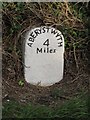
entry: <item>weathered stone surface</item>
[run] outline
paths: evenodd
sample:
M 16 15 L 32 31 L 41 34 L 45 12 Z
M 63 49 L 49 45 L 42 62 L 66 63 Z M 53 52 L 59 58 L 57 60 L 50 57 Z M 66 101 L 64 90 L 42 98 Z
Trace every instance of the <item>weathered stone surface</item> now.
M 64 51 L 64 40 L 63 36 L 60 31 L 55 29 L 55 28 L 43 26 L 42 27 L 38 27 L 33 29 L 29 31 L 27 36 L 26 39 L 25 45 L 24 62 L 26 67 L 24 69 L 25 76 L 25 80 L 30 83 L 35 85 L 48 86 L 53 85 L 55 83 L 59 82 L 63 77 L 63 71 L 64 59 L 63 55 Z

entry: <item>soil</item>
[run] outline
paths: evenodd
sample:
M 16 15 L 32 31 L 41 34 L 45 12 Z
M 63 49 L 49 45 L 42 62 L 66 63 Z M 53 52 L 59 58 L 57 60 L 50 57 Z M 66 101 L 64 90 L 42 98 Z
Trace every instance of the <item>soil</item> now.
M 16 100 L 20 102 L 21 103 L 26 104 L 30 102 L 31 102 L 34 104 L 39 104 L 51 106 L 58 106 L 62 105 L 65 101 L 69 100 L 82 94 L 82 93 L 86 94 L 88 91 L 90 76 L 86 68 L 87 68 L 87 64 L 85 64 L 85 56 L 83 56 L 81 60 L 78 56 L 78 60 L 77 58 L 78 69 L 76 66 L 76 65 L 73 53 L 71 50 L 71 52 L 69 51 L 70 52 L 65 53 L 64 60 L 65 58 L 64 65 L 64 75 L 63 79 L 59 82 L 53 85 L 48 87 L 44 87 L 36 86 L 30 84 L 25 81 L 24 78 L 23 73 L 23 69 L 21 69 L 18 71 L 17 66 L 16 68 L 17 70 L 15 70 L 15 65 L 16 67 L 15 61 L 13 57 L 9 55 L 4 53 L 3 56 L 3 70 L 2 68 L 3 76 L 2 85 L 3 91 L 2 89 L 3 95 L 3 101 L 10 100 Z M 24 81 L 24 85 L 20 86 L 19 84 L 19 80 L 24 80 Z M 83 52 L 78 52 L 77 50 L 76 55 L 80 56 Z
M 81 21 L 83 20 L 78 20 L 73 14 L 70 13 L 74 11 L 66 11 L 68 7 L 67 7 L 66 3 L 60 5 L 62 9 L 60 9 L 61 15 L 60 19 L 56 16 L 55 18 L 55 14 L 53 17 L 53 9 L 49 7 L 48 8 L 48 4 L 46 4 L 46 9 L 44 3 L 41 5 L 42 9 L 40 10 L 36 8 L 34 8 L 36 5 L 30 3 L 30 4 L 26 4 L 25 3 L 26 7 L 23 12 L 21 11 L 18 12 L 16 9 L 17 7 L 13 8 L 18 4 L 15 5 L 14 3 L 9 3 L 9 5 L 3 9 L 3 14 L 2 19 L 3 27 L 2 34 L 3 32 L 2 39 L 3 39 L 2 46 L 3 50 L 2 51 L 2 91 L 3 102 L 9 100 L 16 100 L 23 104 L 26 104 L 30 102 L 34 104 L 40 104 L 49 106 L 53 107 L 62 105 L 65 101 L 70 100 L 75 97 L 77 97 L 83 94 L 84 96 L 88 91 L 89 87 L 90 75 L 90 43 L 88 43 L 89 40 L 87 39 L 88 35 L 83 37 L 84 33 L 80 37 L 80 39 L 75 36 L 71 35 L 71 34 L 75 29 L 78 31 L 85 31 L 87 28 L 83 25 L 86 24 Z M 22 47 L 22 43 L 23 39 L 21 37 L 21 33 L 27 29 L 28 30 L 29 29 L 30 30 L 32 26 L 38 26 L 41 25 L 50 25 L 54 27 L 58 27 L 60 29 L 59 30 L 68 27 L 72 29 L 71 33 L 68 34 L 69 29 L 66 29 L 67 31 L 64 30 L 64 37 L 67 37 L 68 41 L 68 45 L 71 44 L 71 46 L 65 48 L 64 61 L 64 75 L 63 79 L 59 82 L 51 86 L 47 87 L 34 86 L 26 82 L 24 78 L 24 72 L 23 68 L 24 68 L 23 58 Z M 20 24 L 15 24 L 16 26 L 15 28 L 14 23 L 17 23 L 17 21 L 15 21 L 15 16 L 19 16 L 22 15 L 21 17 L 22 17 L 18 23 L 21 23 L 21 27 L 20 29 L 16 29 L 17 25 L 19 25 Z M 72 41 L 75 43 L 80 43 L 78 44 L 83 46 L 80 46 L 85 48 L 80 49 L 72 50 L 74 49 L 70 47 L 73 45 Z M 19 80 L 23 80 L 24 84 L 23 85 L 19 85 Z M 28 9 L 30 5 L 32 9 Z M 75 30 L 74 33 L 76 33 Z M 85 45 L 88 44 L 88 46 Z

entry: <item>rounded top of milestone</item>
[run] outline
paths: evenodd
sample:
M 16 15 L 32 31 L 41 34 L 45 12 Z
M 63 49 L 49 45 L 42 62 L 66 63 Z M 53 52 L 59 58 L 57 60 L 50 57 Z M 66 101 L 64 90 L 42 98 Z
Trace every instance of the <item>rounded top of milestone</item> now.
M 45 86 L 49 86 L 54 84 L 55 83 L 60 81 L 63 77 L 63 63 L 64 43 L 64 38 L 61 32 L 58 30 L 52 27 L 45 26 L 41 26 L 30 30 L 27 35 L 26 39 L 25 48 L 25 54 L 24 58 L 25 66 L 28 66 L 24 68 L 25 72 L 25 77 L 26 81 L 32 84 L 36 85 Z M 28 67 L 29 66 L 31 67 Z

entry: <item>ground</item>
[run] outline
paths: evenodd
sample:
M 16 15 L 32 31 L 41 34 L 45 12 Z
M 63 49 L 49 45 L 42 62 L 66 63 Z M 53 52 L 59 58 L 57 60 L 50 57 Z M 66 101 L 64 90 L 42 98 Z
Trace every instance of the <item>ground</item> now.
M 2 96 L 3 104 L 9 101 L 17 100 L 20 104 L 28 104 L 29 102 L 35 105 L 45 105 L 51 108 L 55 108 L 59 106 L 61 106 L 68 101 L 72 100 L 73 98 L 77 98 L 81 96 L 85 96 L 88 95 L 90 77 L 89 70 L 89 49 L 88 28 L 87 23 L 88 25 L 88 20 L 87 14 L 88 8 L 87 4 L 81 3 L 3 3 L 2 16 L 3 22 L 3 33 L 2 40 L 3 38 L 2 49 L 3 47 L 2 54 L 3 52 L 2 61 Z M 64 75 L 63 79 L 59 82 L 51 86 L 47 87 L 34 86 L 26 82 L 24 78 L 24 70 L 23 55 L 22 48 L 24 37 L 24 33 L 30 29 L 34 26 L 39 26 L 41 25 L 47 25 L 52 26 L 60 30 L 63 34 L 65 38 L 65 43 L 64 64 Z
M 6 69 L 3 69 L 4 71 L 3 76 L 4 74 L 3 83 L 3 98 L 6 99 L 12 99 L 14 98 L 20 102 L 25 103 L 31 102 L 39 104 L 45 104 L 51 106 L 55 105 L 55 106 L 59 104 L 59 105 L 63 103 L 65 101 L 71 99 L 75 96 L 76 97 L 80 94 L 84 93 L 82 92 L 86 93 L 88 92 L 88 88 L 90 76 L 89 75 L 86 71 L 81 71 L 79 74 L 76 70 L 75 63 L 71 63 L 71 69 L 70 67 L 70 63 L 69 66 L 67 69 L 67 71 L 65 67 L 66 72 L 65 70 L 64 73 L 64 78 L 59 82 L 53 85 L 48 87 L 44 87 L 36 86 L 30 84 L 24 81 L 23 78 L 15 79 L 15 71 L 14 73 L 13 68 L 8 67 L 6 62 L 4 62 L 4 68 Z M 22 81 L 23 79 L 23 84 L 21 85 L 19 85 L 19 81 Z M 10 64 L 13 62 L 11 62 L 8 60 L 7 60 L 11 67 L 14 67 Z M 7 73 L 7 75 L 5 74 L 4 73 Z M 6 59 L 6 56 L 5 57 Z M 10 78 L 7 78 L 8 77 Z

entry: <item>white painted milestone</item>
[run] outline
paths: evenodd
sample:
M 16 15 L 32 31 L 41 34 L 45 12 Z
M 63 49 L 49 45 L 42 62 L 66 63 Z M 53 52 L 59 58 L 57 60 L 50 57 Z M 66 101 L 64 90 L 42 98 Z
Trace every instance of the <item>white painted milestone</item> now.
M 63 75 L 64 57 L 64 38 L 61 32 L 52 27 L 42 26 L 43 27 L 38 27 L 33 29 L 28 32 L 25 43 L 25 50 L 24 61 L 25 65 L 24 69 L 25 79 L 28 83 L 35 85 L 45 86 L 49 86 L 54 84 L 58 82 L 63 79 Z

